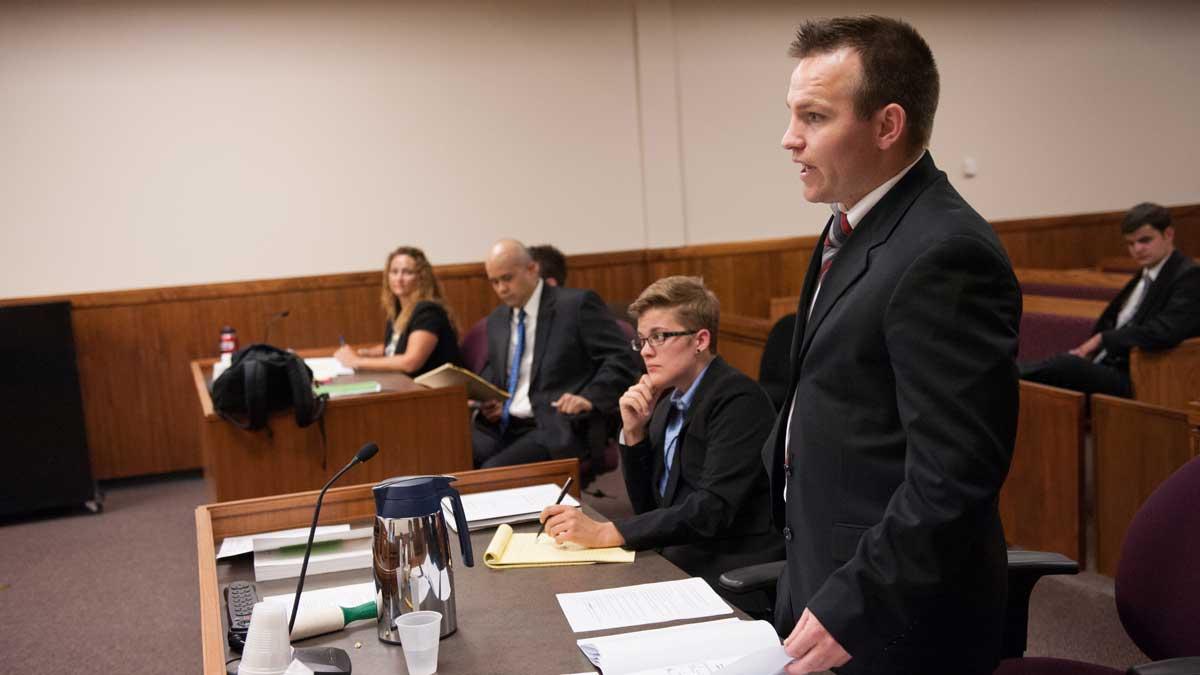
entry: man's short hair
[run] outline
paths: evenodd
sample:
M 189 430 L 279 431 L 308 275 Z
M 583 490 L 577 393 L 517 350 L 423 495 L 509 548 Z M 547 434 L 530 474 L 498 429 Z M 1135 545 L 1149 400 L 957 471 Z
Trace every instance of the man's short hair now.
M 642 314 L 651 309 L 672 309 L 686 330 L 695 331 L 707 328 L 711 334 L 709 352 L 716 354 L 720 310 L 718 297 L 712 291 L 706 288 L 702 278 L 686 276 L 672 276 L 660 279 L 649 285 L 629 307 L 629 316 L 633 319 L 635 324 Z
M 855 108 L 860 118 L 866 119 L 888 104 L 897 102 L 906 112 L 910 146 L 914 149 L 923 148 L 929 144 L 939 97 L 939 77 L 935 61 L 928 44 L 912 26 L 900 20 L 871 15 L 806 21 L 799 28 L 789 50 L 790 57 L 801 59 L 816 54 L 830 53 L 843 48 L 853 48 L 861 57 L 863 74 L 859 89 L 855 96 Z
M 1159 204 L 1144 202 L 1133 207 L 1126 215 L 1121 226 L 1122 234 L 1131 234 L 1144 225 L 1149 225 L 1160 232 L 1164 232 L 1171 224 L 1171 218 L 1169 210 Z
M 529 253 L 538 264 L 540 269 L 540 275 L 544 278 L 554 279 L 558 286 L 565 286 L 567 275 L 567 265 L 565 256 L 560 250 L 549 244 L 528 247 Z

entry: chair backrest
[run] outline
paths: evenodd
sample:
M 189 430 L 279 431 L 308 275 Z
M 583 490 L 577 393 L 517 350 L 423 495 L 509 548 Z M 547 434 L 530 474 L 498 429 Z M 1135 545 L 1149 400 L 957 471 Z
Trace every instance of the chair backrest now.
M 480 373 L 487 360 L 487 348 L 486 316 L 474 324 L 470 330 L 464 335 L 460 349 L 465 366 L 473 372 Z
M 1115 583 L 1115 596 L 1121 622 L 1132 640 L 1150 659 L 1157 660 L 1200 655 L 1200 574 L 1200 473 L 1200 458 L 1193 458 L 1162 483 L 1145 502 L 1130 524 L 1123 543 Z
M 777 411 L 782 407 L 786 396 L 790 371 L 790 357 L 789 353 L 796 322 L 796 314 L 792 313 L 783 316 L 772 326 L 764 346 L 759 369 L 759 383 L 771 399 Z
M 1110 301 L 1120 292 L 1120 288 L 1097 286 L 1075 285 L 1035 282 L 1022 282 L 1021 287 L 1022 293 L 1026 295 L 1035 295 Z

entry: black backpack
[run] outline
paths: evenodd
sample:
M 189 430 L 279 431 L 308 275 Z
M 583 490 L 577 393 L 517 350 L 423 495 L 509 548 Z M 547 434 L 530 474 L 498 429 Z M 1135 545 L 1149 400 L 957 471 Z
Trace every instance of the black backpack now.
M 316 395 L 313 391 L 312 371 L 297 355 L 266 344 L 253 344 L 233 354 L 231 366 L 212 383 L 213 406 L 218 415 L 243 429 L 254 430 L 266 428 L 269 435 L 271 430 L 267 427 L 268 414 L 294 407 L 296 423 L 300 427 L 307 427 L 322 418 L 328 395 Z

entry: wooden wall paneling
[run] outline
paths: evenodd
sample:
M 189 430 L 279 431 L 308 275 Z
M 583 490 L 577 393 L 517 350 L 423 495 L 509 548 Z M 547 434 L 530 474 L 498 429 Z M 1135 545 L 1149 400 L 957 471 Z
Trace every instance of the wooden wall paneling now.
M 1135 348 L 1130 353 L 1130 373 L 1135 399 L 1147 403 L 1175 409 L 1186 410 L 1190 402 L 1200 400 L 1200 338 L 1190 338 L 1172 349 L 1157 351 L 1148 351 Z
M 1125 533 L 1132 518 L 1154 489 L 1192 456 L 1188 412 L 1102 395 L 1093 395 L 1091 399 L 1095 457 L 1095 509 L 1098 571 L 1109 576 L 1115 575 Z
M 1000 511 L 1007 541 L 1012 546 L 1033 550 L 1054 551 L 1081 562 L 1086 560 L 1084 513 L 1084 417 L 1085 395 L 1077 392 L 1021 381 L 1019 418 L 1012 465 L 1001 492 Z
M 727 315 L 721 316 L 718 343 L 718 352 L 728 363 L 756 381 L 759 377 L 759 372 L 762 355 L 772 322 L 768 319 L 731 314 Z

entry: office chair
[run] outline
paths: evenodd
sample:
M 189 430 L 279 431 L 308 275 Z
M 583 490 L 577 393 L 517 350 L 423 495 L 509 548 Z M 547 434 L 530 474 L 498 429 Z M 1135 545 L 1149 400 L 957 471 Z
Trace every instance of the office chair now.
M 790 349 L 796 322 L 796 313 L 791 313 L 780 318 L 772 327 L 766 340 L 760 362 L 759 376 L 758 380 L 760 385 L 768 395 L 777 411 L 783 406 L 789 384 L 790 366 Z
M 1130 638 L 1153 662 L 1129 668 L 1126 675 L 1200 675 L 1200 513 L 1200 458 L 1193 458 L 1159 486 L 1141 507 L 1130 524 L 1123 542 L 1115 583 L 1116 603 L 1120 620 Z M 1009 658 L 1001 663 L 995 675 L 1120 675 L 1121 670 L 1058 658 Z

